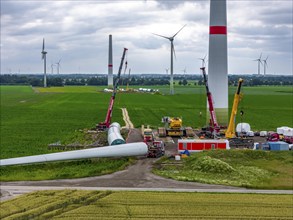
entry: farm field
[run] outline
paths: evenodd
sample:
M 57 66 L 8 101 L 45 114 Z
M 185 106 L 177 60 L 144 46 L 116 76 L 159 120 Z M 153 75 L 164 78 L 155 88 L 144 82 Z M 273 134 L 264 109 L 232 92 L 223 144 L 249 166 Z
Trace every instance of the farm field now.
M 234 186 L 241 187 L 259 189 L 276 189 L 293 190 L 293 151 L 284 151 L 280 152 L 274 151 L 263 151 L 241 150 L 219 150 L 217 151 L 206 151 L 194 154 L 183 160 L 181 166 L 173 163 L 174 159 L 167 158 L 163 158 L 158 162 L 153 171 L 155 174 L 181 181 L 187 181 Z
M 0 218 L 4 220 L 7 219 L 292 219 L 292 195 L 274 195 L 252 194 L 227 194 L 205 193 L 182 193 L 160 192 L 122 192 L 100 191 L 87 191 L 66 190 L 62 191 L 41 191 L 21 196 L 9 201 L 1 202 L 0 211 Z
M 104 120 L 111 94 L 101 92 L 105 87 L 85 86 L 76 86 L 41 88 L 33 88 L 29 86 L 1 86 L 1 138 L 0 143 L 1 159 L 47 153 L 53 152 L 47 148 L 48 144 L 58 142 L 64 143 L 69 140 L 75 141 L 81 130 L 94 128 L 97 123 Z M 202 127 L 206 120 L 206 100 L 204 87 L 194 86 L 175 86 L 176 95 L 172 96 L 168 95 L 131 93 L 118 93 L 115 104 L 112 121 L 116 121 L 122 125 L 124 124 L 120 107 L 126 107 L 131 120 L 136 128 L 143 124 L 155 127 L 162 126 L 161 121 L 162 116 L 182 116 L 184 126 Z M 275 130 L 280 126 L 292 126 L 293 116 L 293 110 L 292 87 L 243 87 L 244 98 L 239 106 L 245 113 L 241 121 L 250 123 L 252 130 Z M 85 172 L 84 168 L 77 171 L 80 163 L 96 165 L 100 160 L 84 160 L 80 161 L 62 162 L 62 166 L 67 168 L 58 174 L 61 163 L 52 163 L 51 168 L 53 175 L 48 179 L 65 178 L 98 175 L 104 174 L 100 170 Z M 107 173 L 122 169 L 131 162 L 120 158 Z M 35 166 L 39 166 L 38 171 L 49 169 L 49 165 L 32 165 L 27 167 L 29 173 Z M 152 86 L 146 88 L 157 88 L 164 94 L 168 94 L 169 86 L 156 87 Z M 236 88 L 232 86 L 229 90 L 230 109 Z M 7 169 L 1 168 L 1 178 L 7 180 L 12 177 L 4 178 L 10 175 Z M 42 174 L 36 173 L 30 179 L 37 180 Z M 25 174 L 20 180 L 28 179 Z M 113 164 L 113 160 L 103 162 Z M 240 123 L 240 117 L 235 120 Z M 203 113 L 201 118 L 199 112 Z

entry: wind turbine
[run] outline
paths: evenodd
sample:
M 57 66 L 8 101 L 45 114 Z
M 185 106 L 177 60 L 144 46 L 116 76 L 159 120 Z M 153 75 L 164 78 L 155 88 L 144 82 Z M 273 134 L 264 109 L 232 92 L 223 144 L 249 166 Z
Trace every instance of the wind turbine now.
M 168 75 L 169 68 L 164 69 L 166 70 L 166 74 Z
M 57 74 L 61 73 L 60 72 L 60 65 L 61 59 L 56 63 L 57 67 Z
M 258 75 L 260 75 L 260 64 L 262 64 L 261 57 L 262 57 L 262 53 L 261 53 L 259 58 L 253 61 L 258 61 Z
M 170 54 L 171 52 L 170 70 L 170 94 L 173 95 L 174 93 L 173 76 L 173 52 L 176 59 L 176 56 L 173 42 L 175 37 L 186 25 L 186 24 L 178 31 L 173 36 L 169 37 L 165 36 L 156 34 L 154 32 L 153 34 L 163 38 L 165 38 L 169 40 L 171 45 L 171 49 Z
M 266 75 L 266 71 L 267 63 L 268 55 L 267 58 L 263 60 L 264 66 L 264 75 Z
M 202 67 L 205 67 L 206 61 L 205 61 L 207 54 L 203 57 L 205 58 L 197 58 L 201 60 L 202 60 Z
M 54 70 L 54 64 L 51 64 L 51 73 L 53 76 Z
M 47 87 L 47 83 L 46 72 L 46 56 L 47 52 L 45 50 L 45 40 L 43 37 L 42 53 L 41 51 L 42 57 L 42 58 L 44 61 L 44 87 Z
M 184 70 L 182 70 L 184 74 L 184 80 L 186 76 L 186 71 L 187 73 L 186 68 L 185 66 Z

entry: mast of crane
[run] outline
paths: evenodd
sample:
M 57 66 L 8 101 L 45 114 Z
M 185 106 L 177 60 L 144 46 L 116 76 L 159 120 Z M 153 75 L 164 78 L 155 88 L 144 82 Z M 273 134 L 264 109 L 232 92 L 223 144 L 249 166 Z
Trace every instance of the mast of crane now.
M 126 48 L 124 48 L 123 54 L 121 60 L 117 77 L 115 81 L 114 87 L 113 89 L 112 96 L 111 96 L 108 108 L 105 120 L 104 122 L 100 122 L 97 126 L 97 129 L 100 130 L 104 130 L 108 129 L 111 123 L 112 114 L 115 98 L 117 91 L 117 90 L 119 83 L 122 70 L 124 60 L 126 53 L 128 49 Z
M 205 86 L 206 88 L 206 92 L 209 108 L 210 115 L 210 119 L 211 131 L 215 134 L 219 133 L 220 129 L 219 125 L 218 124 L 214 108 L 213 103 L 212 95 L 209 89 L 207 78 L 205 70 L 205 67 L 201 67 L 200 69 L 201 69 L 203 74 Z

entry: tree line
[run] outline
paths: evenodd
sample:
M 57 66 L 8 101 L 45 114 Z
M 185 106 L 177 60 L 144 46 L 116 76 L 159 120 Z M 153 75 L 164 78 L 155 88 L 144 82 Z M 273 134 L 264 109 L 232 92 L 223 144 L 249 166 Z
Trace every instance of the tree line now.
M 106 75 L 99 76 L 87 75 L 86 74 L 77 76 L 72 74 L 66 75 L 56 75 L 47 77 L 47 85 L 50 86 L 78 85 L 107 86 L 108 80 Z M 244 86 L 276 85 L 278 86 L 283 85 L 293 85 L 293 76 L 286 76 L 282 75 L 274 76 L 243 75 L 228 75 L 228 81 L 229 85 L 237 86 L 239 78 L 243 78 L 245 83 L 242 85 Z M 1 73 L 0 78 L 0 85 L 29 85 L 38 87 L 39 86 L 43 86 L 43 75 L 28 75 L 6 74 L 2 75 Z M 143 86 L 158 85 L 169 85 L 169 77 L 165 75 L 159 76 L 154 74 L 153 76 L 135 75 L 130 78 L 122 77 L 119 85 L 139 85 Z M 204 85 L 203 78 L 201 75 L 196 75 L 176 76 L 175 74 L 174 79 L 179 83 L 177 84 L 183 86 L 194 85 Z M 114 82 L 116 79 L 114 76 Z

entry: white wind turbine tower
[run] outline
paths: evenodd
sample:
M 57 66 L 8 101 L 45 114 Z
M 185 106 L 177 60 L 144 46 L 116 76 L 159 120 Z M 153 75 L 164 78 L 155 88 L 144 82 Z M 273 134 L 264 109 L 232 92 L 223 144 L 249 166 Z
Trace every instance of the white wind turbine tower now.
M 168 75 L 169 68 L 164 69 L 166 70 L 166 74 Z
M 57 74 L 61 73 L 60 72 L 60 65 L 61 59 L 56 63 L 57 67 Z
M 186 68 L 185 66 L 184 70 L 182 70 L 184 74 L 184 79 L 185 79 L 187 71 L 186 72 Z
M 45 50 L 45 41 L 43 37 L 42 53 L 41 51 L 42 57 L 42 58 L 44 61 L 44 87 L 47 87 L 47 83 L 46 72 L 46 56 L 47 52 Z
M 54 72 L 54 64 L 51 64 L 51 73 L 53 76 Z
M 264 75 L 266 75 L 267 62 L 268 56 L 267 57 L 267 58 L 263 60 L 263 64 L 264 62 L 263 66 L 264 64 Z
M 206 61 L 205 61 L 207 54 L 203 57 L 205 58 L 197 58 L 201 60 L 202 60 L 202 67 L 205 67 Z
M 186 25 L 186 23 L 177 33 L 170 37 L 165 36 L 156 34 L 154 32 L 153 34 L 158 36 L 161 37 L 165 38 L 169 40 L 171 45 L 171 49 L 170 54 L 171 52 L 170 70 L 170 94 L 173 95 L 174 93 L 173 76 L 173 55 L 174 53 L 176 59 L 176 56 L 173 42 L 175 37 Z
M 261 53 L 259 58 L 255 60 L 252 61 L 258 61 L 258 75 L 260 75 L 260 64 L 262 64 L 261 57 L 262 57 L 262 53 Z

